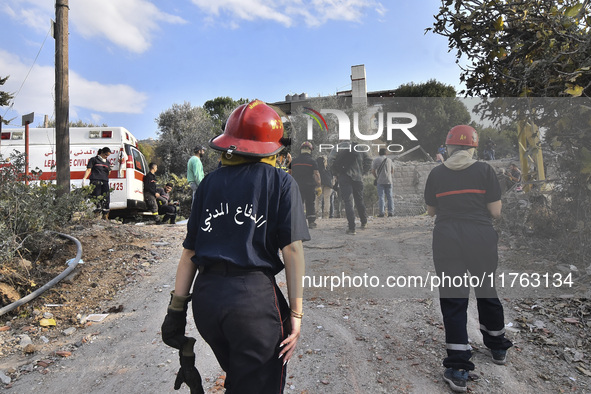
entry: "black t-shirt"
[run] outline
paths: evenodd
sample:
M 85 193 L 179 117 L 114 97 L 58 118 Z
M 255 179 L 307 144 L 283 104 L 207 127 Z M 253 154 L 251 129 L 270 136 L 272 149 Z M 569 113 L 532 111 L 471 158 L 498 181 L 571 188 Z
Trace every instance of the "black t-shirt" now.
M 445 220 L 455 219 L 462 220 L 468 220 L 476 223 L 493 224 L 487 208 L 487 204 L 501 199 L 501 189 L 496 175 L 493 168 L 485 162 L 476 162 L 466 169 L 457 171 L 449 169 L 443 164 L 433 168 L 428 177 L 425 188 L 424 196 L 426 204 L 435 207 L 437 211 L 436 223 Z
M 95 156 L 90 159 L 86 167 L 91 169 L 91 174 L 90 172 L 89 180 L 101 181 L 108 182 L 109 178 L 110 166 L 108 160 L 103 161 L 99 156 Z
M 198 188 L 187 227 L 187 234 L 182 247 L 195 251 L 194 262 L 199 265 L 206 265 L 218 262 L 226 262 L 240 266 L 266 269 L 275 274 L 281 271 L 284 267 L 279 257 L 278 250 L 298 240 L 306 241 L 310 239 L 298 185 L 291 176 L 284 171 L 264 163 L 254 163 L 222 167 L 205 176 Z
M 143 184 L 144 182 L 144 193 L 150 193 L 151 195 L 155 195 L 156 193 L 156 189 L 157 185 L 156 178 L 155 174 L 148 172 L 144 177 Z
M 318 166 L 317 162 L 313 159 L 311 155 L 307 153 L 304 153 L 299 156 L 293 159 L 291 163 L 291 174 L 297 182 L 300 187 L 304 187 L 317 186 L 313 176 L 314 172 L 318 170 Z

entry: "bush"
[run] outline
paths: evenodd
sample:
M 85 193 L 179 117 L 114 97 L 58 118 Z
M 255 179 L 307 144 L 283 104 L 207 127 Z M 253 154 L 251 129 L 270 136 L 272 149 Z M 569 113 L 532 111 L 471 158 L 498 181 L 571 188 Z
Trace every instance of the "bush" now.
M 29 177 L 29 186 L 24 183 L 24 154 L 13 154 L 7 162 L 0 169 L 0 263 L 4 264 L 18 253 L 19 255 L 34 253 L 34 249 L 38 249 L 43 242 L 35 242 L 42 237 L 42 232 L 49 230 L 58 231 L 71 222 L 75 213 L 80 213 L 84 216 L 91 213 L 87 202 L 89 188 L 75 190 L 71 193 L 58 197 L 57 186 L 51 183 L 39 180 L 40 173 Z M 4 162 L 0 156 L 0 162 Z

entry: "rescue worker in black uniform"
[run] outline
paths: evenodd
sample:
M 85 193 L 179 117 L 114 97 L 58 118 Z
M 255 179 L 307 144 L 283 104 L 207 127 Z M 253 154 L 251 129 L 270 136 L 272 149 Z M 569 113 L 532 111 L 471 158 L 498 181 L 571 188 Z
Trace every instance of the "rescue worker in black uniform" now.
M 156 163 L 149 163 L 148 167 L 149 171 L 144 177 L 143 181 L 144 191 L 144 200 L 146 204 L 147 209 L 154 215 L 158 215 L 158 206 L 157 199 L 159 196 L 157 192 L 157 183 L 155 174 L 158 168 Z
M 207 175 L 198 187 L 188 223 L 184 247 L 177 270 L 175 287 L 162 328 L 163 342 L 180 350 L 181 367 L 175 385 L 188 384 L 193 392 L 201 392 L 200 377 L 194 366 L 193 339 L 185 337 L 186 305 L 191 301 L 197 329 L 210 346 L 226 375 L 225 386 L 227 394 L 245 393 L 272 394 L 283 392 L 286 375 L 285 366 L 292 356 L 299 337 L 302 317 L 302 280 L 305 265 L 302 241 L 310 239 L 298 186 L 291 176 L 275 166 L 276 156 L 283 148 L 283 125 L 280 116 L 262 101 L 256 100 L 234 110 L 228 119 L 223 133 L 210 141 L 211 148 L 221 151 L 221 167 Z M 275 275 L 285 268 L 289 306 L 275 282 Z M 195 279 L 192 296 L 190 291 Z
M 505 329 L 503 308 L 494 286 L 498 259 L 497 246 L 498 236 L 492 224 L 492 218 L 501 218 L 501 190 L 495 171 L 488 163 L 476 161 L 473 156 L 478 144 L 478 134 L 471 126 L 459 125 L 449 131 L 446 141 L 449 158 L 430 172 L 426 183 L 424 196 L 429 216 L 436 216 L 432 242 L 434 263 L 437 274 L 442 282 L 439 292 L 445 331 L 447 356 L 444 360 L 444 379 L 455 392 L 467 392 L 468 371 L 474 370 L 474 364 L 470 361 L 471 353 L 467 331 L 467 312 L 471 280 L 459 282 L 453 278 L 464 278 L 467 273 L 472 277 L 485 278 L 484 282 L 474 287 L 483 342 L 490 349 L 493 363 L 505 365 L 507 349 L 513 345 L 505 336 Z
M 318 165 L 316 160 L 312 158 L 313 145 L 310 142 L 306 141 L 301 144 L 300 151 L 300 155 L 293 159 L 291 163 L 291 168 L 290 172 L 298 184 L 305 206 L 307 222 L 309 228 L 317 228 L 315 207 L 316 191 L 321 185 L 321 180 Z
M 97 198 L 97 206 L 96 213 L 102 213 L 102 218 L 107 220 L 110 209 L 110 198 L 109 175 L 111 168 L 108 158 L 112 152 L 109 147 L 105 147 L 98 150 L 97 155 L 88 161 L 87 168 L 82 180 L 83 185 L 88 178 L 91 186 L 95 186 L 91 195 Z

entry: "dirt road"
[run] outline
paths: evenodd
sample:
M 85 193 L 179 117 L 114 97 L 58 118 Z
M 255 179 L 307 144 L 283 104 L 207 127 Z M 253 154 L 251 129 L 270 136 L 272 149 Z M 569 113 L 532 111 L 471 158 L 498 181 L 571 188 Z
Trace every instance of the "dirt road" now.
M 305 313 L 301 339 L 295 356 L 289 364 L 286 393 L 445 393 L 450 391 L 441 378 L 444 349 L 444 335 L 436 292 L 410 287 L 409 283 L 399 282 L 397 288 L 382 286 L 388 276 L 406 277 L 433 273 L 430 244 L 433 221 L 426 217 L 374 218 L 366 231 L 359 230 L 355 236 L 345 235 L 345 219 L 320 220 L 318 228 L 311 231 L 313 240 L 305 244 L 308 281 L 304 303 Z M 27 356 L 10 357 L 0 362 L 0 371 L 18 371 L 18 377 L 5 389 L 13 393 L 171 393 L 178 365 L 177 352 L 161 343 L 160 328 L 168 301 L 185 226 L 142 226 L 133 230 L 151 233 L 151 252 L 162 257 L 144 269 L 141 279 L 130 283 L 117 292 L 111 304 L 124 306 L 122 313 L 112 313 L 103 321 L 78 330 L 71 336 L 62 336 L 56 346 L 70 344 L 71 356 L 50 358 L 46 350 Z M 509 336 L 517 346 L 510 351 L 508 365 L 494 365 L 481 339 L 474 299 L 470 307 L 469 330 L 476 368 L 468 385 L 471 393 L 518 393 L 591 392 L 586 335 L 588 316 L 582 318 L 579 325 L 566 323 L 550 315 L 549 299 L 536 301 L 505 299 Z M 188 332 L 199 339 L 196 345 L 197 365 L 205 381 L 206 392 L 224 392 L 219 387 L 221 371 L 210 349 L 200 338 L 193 324 L 189 323 Z M 501 244 L 502 258 L 515 259 L 506 246 Z M 564 349 L 580 349 L 579 356 L 565 357 L 576 353 Z M 560 310 L 568 310 L 571 302 L 567 296 L 563 302 L 570 304 Z M 42 360 L 53 361 L 49 365 L 39 364 Z M 188 392 L 186 385 L 180 392 Z

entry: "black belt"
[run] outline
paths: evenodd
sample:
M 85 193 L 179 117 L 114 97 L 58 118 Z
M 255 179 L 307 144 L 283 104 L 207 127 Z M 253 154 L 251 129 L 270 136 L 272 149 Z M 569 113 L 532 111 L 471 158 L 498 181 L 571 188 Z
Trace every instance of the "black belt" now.
M 248 273 L 257 272 L 266 272 L 266 270 L 262 268 L 250 267 L 243 267 L 233 264 L 226 262 L 218 262 L 213 264 L 203 265 L 199 265 L 198 268 L 200 274 L 216 274 L 220 275 L 229 276 L 243 275 Z

